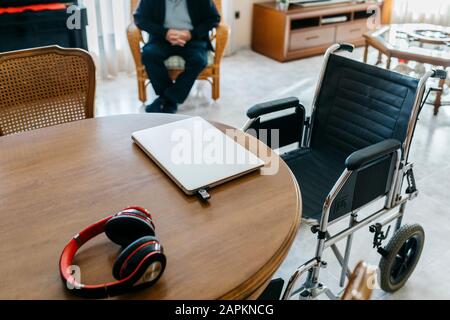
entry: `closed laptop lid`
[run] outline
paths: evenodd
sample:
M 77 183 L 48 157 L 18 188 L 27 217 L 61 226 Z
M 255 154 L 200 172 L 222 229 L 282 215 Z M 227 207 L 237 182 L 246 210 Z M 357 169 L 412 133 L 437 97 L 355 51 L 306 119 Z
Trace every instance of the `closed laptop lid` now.
M 186 193 L 191 195 L 199 190 L 216 186 L 255 170 L 264 166 L 264 162 L 255 155 L 218 129 L 199 116 L 132 133 L 132 137 L 136 144 Z

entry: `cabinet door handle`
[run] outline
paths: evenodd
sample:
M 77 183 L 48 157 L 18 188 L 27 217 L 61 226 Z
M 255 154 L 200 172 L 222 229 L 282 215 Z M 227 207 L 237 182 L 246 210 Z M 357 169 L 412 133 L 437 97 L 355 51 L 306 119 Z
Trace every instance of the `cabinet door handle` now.
M 351 33 L 358 32 L 362 31 L 361 30 L 359 27 L 358 29 L 354 29 L 350 30 Z
M 312 40 L 319 39 L 319 36 L 316 35 L 316 36 L 307 37 L 306 40 L 308 41 Z

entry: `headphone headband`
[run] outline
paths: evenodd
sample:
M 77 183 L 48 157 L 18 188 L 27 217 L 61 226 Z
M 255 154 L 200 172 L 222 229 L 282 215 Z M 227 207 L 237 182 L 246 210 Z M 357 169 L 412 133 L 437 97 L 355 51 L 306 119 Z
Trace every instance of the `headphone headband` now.
M 90 298 L 104 298 L 125 293 L 138 279 L 135 278 L 141 266 L 152 256 L 162 252 L 162 248 L 158 241 L 154 241 L 155 250 L 143 258 L 137 268 L 128 276 L 122 280 L 96 285 L 89 285 L 78 282 L 74 276 L 71 268 L 75 255 L 82 246 L 92 239 L 105 232 L 105 226 L 109 220 L 110 220 L 119 214 L 115 214 L 100 221 L 88 227 L 73 237 L 65 247 L 61 255 L 59 263 L 60 273 L 63 280 L 67 286 L 72 286 L 74 294 Z M 124 210 L 136 210 L 143 213 L 149 217 L 151 223 L 151 215 L 144 209 L 137 207 L 131 207 Z

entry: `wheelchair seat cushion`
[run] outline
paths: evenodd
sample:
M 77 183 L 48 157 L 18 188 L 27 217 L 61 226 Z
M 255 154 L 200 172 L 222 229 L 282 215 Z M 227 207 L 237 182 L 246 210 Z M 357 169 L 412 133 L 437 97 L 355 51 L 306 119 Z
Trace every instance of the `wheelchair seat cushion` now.
M 342 173 L 345 167 L 345 155 L 337 150 L 329 149 L 299 149 L 285 154 L 282 157 L 292 171 L 299 183 L 303 201 L 303 217 L 309 219 L 320 220 L 324 203 L 325 200 L 335 183 Z

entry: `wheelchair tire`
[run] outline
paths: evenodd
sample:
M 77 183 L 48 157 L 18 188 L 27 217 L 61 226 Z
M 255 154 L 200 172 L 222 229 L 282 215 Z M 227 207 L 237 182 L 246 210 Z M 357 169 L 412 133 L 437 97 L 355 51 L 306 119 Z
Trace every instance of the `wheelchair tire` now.
M 423 228 L 417 224 L 412 225 L 405 225 L 396 232 L 391 239 L 385 249 L 387 255 L 381 258 L 379 266 L 380 270 L 380 288 L 386 292 L 392 293 L 402 288 L 409 278 L 414 270 L 420 258 L 424 244 L 425 236 Z

